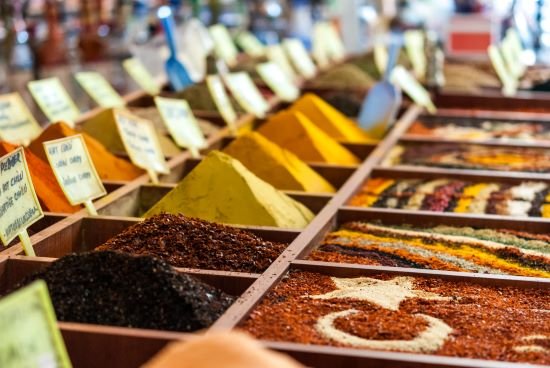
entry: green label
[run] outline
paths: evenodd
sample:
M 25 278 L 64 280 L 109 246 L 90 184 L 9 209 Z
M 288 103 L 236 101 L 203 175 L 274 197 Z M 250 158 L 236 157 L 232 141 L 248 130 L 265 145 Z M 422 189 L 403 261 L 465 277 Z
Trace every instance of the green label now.
M 17 92 L 0 96 L 0 139 L 15 144 L 22 144 L 27 145 L 41 133 L 42 129 L 29 111 L 22 98 Z
M 238 72 L 229 74 L 226 76 L 225 81 L 232 94 L 240 105 L 248 112 L 255 115 L 256 117 L 263 118 L 269 109 L 269 105 L 249 76 L 246 72 Z
M 432 114 L 436 112 L 436 108 L 431 99 L 429 92 L 415 79 L 413 75 L 400 65 L 398 65 L 392 70 L 390 77 L 390 81 L 401 88 L 415 103 L 426 108 Z
M 83 138 L 81 134 L 77 135 L 50 141 L 43 143 L 46 154 L 57 180 L 70 203 L 73 205 L 81 204 L 87 201 L 99 198 L 107 193 L 98 174 L 94 166 Z
M 300 93 L 299 89 L 295 86 L 278 65 L 272 62 L 258 64 L 256 68 L 260 76 L 279 98 L 287 102 L 291 102 L 297 99 Z
M 122 107 L 126 104 L 120 95 L 119 95 L 111 85 L 100 73 L 94 72 L 79 72 L 75 74 L 76 80 L 100 107 L 108 108 L 115 107 Z
M 71 364 L 60 332 L 56 322 L 55 314 L 45 281 L 38 280 L 26 287 L 12 293 L 0 300 L 0 350 L 0 368 L 39 368 L 43 367 L 70 368 Z
M 206 78 L 207 85 L 210 93 L 212 97 L 218 110 L 222 116 L 222 117 L 232 132 L 236 132 L 236 127 L 237 115 L 230 101 L 229 97 L 226 92 L 225 88 L 222 81 L 220 77 L 216 75 L 211 75 Z
M 16 236 L 25 231 L 31 225 L 44 216 L 34 189 L 30 176 L 23 149 L 21 147 L 0 158 L 0 238 L 6 247 Z
M 118 130 L 126 150 L 132 162 L 137 166 L 150 172 L 168 174 L 169 170 L 167 166 L 155 131 L 152 125 L 149 121 L 139 118 L 124 110 L 115 109 L 115 118 Z
M 214 42 L 215 51 L 218 57 L 222 59 L 230 66 L 235 66 L 237 61 L 238 51 L 230 35 L 228 30 L 223 24 L 217 24 L 209 27 L 210 34 Z
M 293 64 L 302 76 L 307 79 L 312 78 L 316 75 L 316 68 L 307 51 L 301 41 L 297 39 L 286 39 L 283 41 L 283 45 L 289 58 Z
M 155 103 L 168 130 L 176 143 L 181 147 L 189 148 L 196 156 L 198 150 L 207 147 L 207 143 L 203 134 L 186 100 L 165 98 L 156 96 Z
M 81 113 L 58 78 L 48 78 L 43 80 L 32 81 L 28 83 L 28 87 L 33 97 L 44 113 L 51 122 L 63 121 L 72 127 L 74 127 L 74 123 Z
M 244 50 L 247 55 L 254 57 L 262 57 L 265 53 L 265 47 L 258 39 L 255 35 L 247 31 L 244 31 L 239 34 L 236 40 L 239 46 Z
M 140 60 L 136 58 L 130 58 L 123 61 L 123 66 L 127 72 L 138 85 L 145 91 L 151 95 L 156 95 L 160 93 L 160 87 L 153 77 L 148 71 Z

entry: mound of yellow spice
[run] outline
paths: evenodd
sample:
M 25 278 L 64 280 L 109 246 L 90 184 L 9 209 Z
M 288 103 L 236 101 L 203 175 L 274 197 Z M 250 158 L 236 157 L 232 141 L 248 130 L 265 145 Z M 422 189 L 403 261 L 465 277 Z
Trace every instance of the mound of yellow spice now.
M 242 135 L 225 148 L 224 152 L 238 160 L 248 169 L 253 173 L 276 188 L 282 190 L 293 190 L 309 192 L 327 192 L 331 193 L 335 191 L 334 187 L 304 162 L 291 152 L 270 141 L 258 133 L 250 132 Z
M 304 228 L 314 217 L 311 211 L 253 174 L 238 161 L 219 151 L 212 151 L 204 158 L 202 162 L 173 189 L 145 214 L 145 218 L 165 212 L 174 214 L 181 213 L 185 215 L 219 223 L 277 227 L 288 228 Z

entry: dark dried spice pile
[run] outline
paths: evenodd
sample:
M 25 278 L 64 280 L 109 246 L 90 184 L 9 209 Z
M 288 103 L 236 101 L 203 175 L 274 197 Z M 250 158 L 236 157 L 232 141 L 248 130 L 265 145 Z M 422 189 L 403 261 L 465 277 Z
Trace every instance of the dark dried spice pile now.
M 154 256 L 163 259 L 172 265 L 178 267 L 182 267 L 242 272 L 261 273 L 275 260 L 286 247 L 286 244 L 276 243 L 266 241 L 251 233 L 234 228 L 182 215 L 160 214 L 147 219 L 131 227 L 96 249 L 101 250 L 115 250 L 135 254 Z
M 441 320 L 454 329 L 444 343 L 434 354 L 446 356 L 542 364 L 550 364 L 550 293 L 548 288 L 527 288 L 504 286 L 483 286 L 479 284 L 431 278 L 414 277 L 414 289 L 452 298 L 448 300 L 427 300 L 419 298 L 408 298 L 400 302 L 399 310 L 388 310 L 368 301 L 349 298 L 336 298 L 328 300 L 312 299 L 306 296 L 324 294 L 335 290 L 335 285 L 329 276 L 317 273 L 294 271 L 282 280 L 264 299 L 240 327 L 259 339 L 300 343 L 350 347 L 326 338 L 317 332 L 315 325 L 320 318 L 330 313 L 354 309 L 360 313 L 336 319 L 333 325 L 340 330 L 361 338 L 377 340 L 409 340 L 425 329 L 425 321 L 415 315 L 424 314 Z M 387 274 L 365 275 L 380 280 L 389 280 L 395 277 Z M 546 350 L 521 351 L 527 345 L 540 347 Z
M 57 317 L 61 321 L 188 332 L 206 328 L 216 321 L 233 302 L 235 298 L 193 277 L 178 273 L 164 261 L 150 257 L 138 257 L 116 252 L 107 251 L 68 255 L 54 262 L 47 268 L 24 279 L 15 289 L 19 288 L 37 279 L 42 279 L 47 283 Z

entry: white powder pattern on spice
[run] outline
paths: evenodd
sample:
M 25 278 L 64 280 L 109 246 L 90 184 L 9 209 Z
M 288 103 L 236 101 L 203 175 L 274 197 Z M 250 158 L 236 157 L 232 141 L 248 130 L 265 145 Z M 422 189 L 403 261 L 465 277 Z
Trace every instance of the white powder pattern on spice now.
M 524 345 L 512 347 L 514 351 L 522 353 L 527 352 L 539 352 L 541 353 L 550 352 L 550 350 L 542 346 L 534 344 L 530 345 Z M 522 337 L 521 340 L 527 342 L 539 340 L 550 340 L 550 337 L 545 335 L 539 334 L 532 334 L 534 335 L 530 335 Z
M 326 294 L 305 296 L 314 299 L 322 299 L 326 300 L 330 299 L 347 298 L 359 300 L 365 300 L 384 308 L 395 311 L 399 309 L 399 306 L 402 301 L 411 298 L 419 298 L 427 300 L 451 300 L 452 298 L 439 295 L 435 293 L 414 289 L 414 278 L 410 277 L 396 277 L 390 280 L 381 280 L 367 277 L 347 278 L 342 278 L 330 277 L 337 289 Z
M 522 217 L 526 217 L 528 216 L 528 212 L 532 206 L 531 203 L 519 200 L 507 200 L 506 203 L 507 211 L 510 216 Z
M 517 199 L 528 201 L 530 202 L 534 200 L 537 193 L 542 191 L 546 189 L 547 185 L 541 182 L 525 182 L 513 187 L 510 190 L 514 198 Z
M 331 313 L 320 318 L 317 322 L 315 327 L 317 332 L 322 336 L 340 343 L 357 347 L 368 348 L 382 350 L 395 350 L 420 353 L 433 353 L 441 348 L 453 330 L 453 329 L 442 320 L 423 314 L 414 314 L 428 322 L 428 328 L 422 332 L 412 340 L 371 340 L 362 338 L 337 329 L 334 325 L 336 319 L 345 317 L 359 313 L 359 310 L 351 309 L 339 312 Z

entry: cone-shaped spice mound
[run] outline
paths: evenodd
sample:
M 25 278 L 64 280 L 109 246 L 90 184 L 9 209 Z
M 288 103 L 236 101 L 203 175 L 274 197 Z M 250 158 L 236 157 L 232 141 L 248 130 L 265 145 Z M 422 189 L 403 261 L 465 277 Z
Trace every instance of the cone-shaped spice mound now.
M 312 220 L 313 214 L 307 208 L 276 189 L 253 174 L 238 161 L 219 151 L 213 151 L 206 156 L 201 163 L 172 190 L 144 215 L 146 218 L 163 212 L 178 213 L 220 223 L 279 227 L 288 228 L 303 228 Z
M 327 134 L 339 141 L 345 142 L 364 143 L 375 143 L 378 141 L 373 139 L 354 122 L 317 96 L 313 94 L 308 93 L 295 102 L 290 109 L 291 111 L 300 112 L 304 115 Z
M 238 229 L 180 215 L 163 214 L 152 217 L 131 227 L 108 241 L 95 250 L 115 250 L 134 254 L 155 256 L 163 259 L 175 267 L 182 267 L 241 272 L 261 273 L 276 259 L 285 248 L 287 244 L 275 243 L 266 241 L 249 232 Z
M 134 179 L 143 173 L 143 171 L 128 161 L 117 157 L 111 153 L 98 141 L 85 133 L 81 133 L 85 142 L 95 167 L 102 180 L 115 180 L 126 181 Z M 43 146 L 43 142 L 67 137 L 75 135 L 80 133 L 71 128 L 63 122 L 60 122 L 51 124 L 42 132 L 40 136 L 33 141 L 29 147 L 30 150 L 39 157 L 47 162 L 47 158 Z
M 310 192 L 327 192 L 331 193 L 335 191 L 334 187 L 312 169 L 304 162 L 291 152 L 270 141 L 258 133 L 250 132 L 242 135 L 230 144 L 224 151 L 226 153 L 238 160 L 247 168 L 256 175 L 278 189 L 285 190 L 294 190 Z
M 43 279 L 47 284 L 58 320 L 62 321 L 189 332 L 208 327 L 232 304 L 233 297 L 190 276 L 178 273 L 164 261 L 150 257 L 138 257 L 116 252 L 93 252 L 66 256 L 54 262 L 46 269 L 26 278 L 16 289 L 38 279 Z
M 267 122 L 258 129 L 258 132 L 266 137 L 273 142 L 297 155 L 301 159 L 307 162 L 319 162 L 344 165 L 355 165 L 359 163 L 359 159 L 330 136 L 310 121 L 306 116 L 299 112 L 291 111 L 287 110 L 279 113 L 269 118 Z

